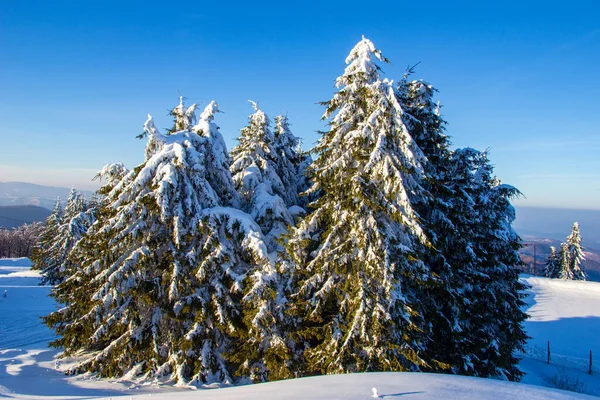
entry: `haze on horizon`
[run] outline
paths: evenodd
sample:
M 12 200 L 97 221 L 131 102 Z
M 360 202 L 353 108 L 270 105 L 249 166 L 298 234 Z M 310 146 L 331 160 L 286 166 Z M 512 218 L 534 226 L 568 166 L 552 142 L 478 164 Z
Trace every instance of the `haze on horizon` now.
M 0 180 L 92 189 L 99 186 L 90 180 L 105 163 L 121 161 L 131 168 L 142 161 L 144 142 L 136 139 L 149 112 L 163 129 L 170 124 L 166 110 L 176 105 L 179 92 L 203 107 L 214 98 L 224 112 L 216 118 L 230 150 L 252 110 L 246 100 L 256 100 L 270 117 L 287 112 L 295 134 L 303 138 L 307 150 L 319 139 L 316 131 L 325 129 L 319 101 L 329 98 L 347 52 L 363 34 L 372 40 L 393 63 L 385 68 L 386 77 L 398 80 L 408 65 L 418 64 L 413 78 L 426 80 L 439 89 L 438 97 L 453 145 L 488 149 L 499 179 L 520 189 L 525 197 L 514 201 L 519 206 L 600 209 L 600 137 L 595 119 L 600 82 L 596 67 L 600 62 L 600 5 L 591 1 L 557 6 L 543 2 L 505 2 L 499 5 L 474 2 L 457 5 L 434 1 L 427 6 L 383 1 L 370 13 L 360 9 L 365 3 L 340 2 L 301 7 L 272 2 L 259 6 L 243 3 L 224 9 L 213 3 L 181 8 L 158 2 L 130 3 L 105 2 L 101 4 L 32 2 L 7 2 L 0 11 L 0 135 L 1 141 Z

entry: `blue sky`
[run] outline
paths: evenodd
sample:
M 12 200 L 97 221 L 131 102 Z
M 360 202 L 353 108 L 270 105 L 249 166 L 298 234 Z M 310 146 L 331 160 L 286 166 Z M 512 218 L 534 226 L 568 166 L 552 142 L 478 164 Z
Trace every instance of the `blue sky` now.
M 498 177 L 520 189 L 527 198 L 516 201 L 517 205 L 600 209 L 600 129 L 597 121 L 600 90 L 600 6 L 593 1 L 553 2 L 437 2 L 241 2 L 156 2 L 8 1 L 0 6 L 0 181 L 20 181 L 87 188 L 95 171 L 108 162 L 122 161 L 131 168 L 143 160 L 143 142 L 135 138 L 150 112 L 160 128 L 170 126 L 166 111 L 177 104 L 178 91 L 202 107 L 214 98 L 224 112 L 217 120 L 230 148 L 252 109 L 246 100 L 253 99 L 272 117 L 281 112 L 288 114 L 294 131 L 309 149 L 325 126 L 320 117 L 324 109 L 316 103 L 331 98 L 335 78 L 342 73 L 347 53 L 363 34 L 374 42 L 393 63 L 384 68 L 387 78 L 398 79 L 407 66 L 420 62 L 413 77 L 426 79 L 437 87 L 454 146 L 488 149 Z

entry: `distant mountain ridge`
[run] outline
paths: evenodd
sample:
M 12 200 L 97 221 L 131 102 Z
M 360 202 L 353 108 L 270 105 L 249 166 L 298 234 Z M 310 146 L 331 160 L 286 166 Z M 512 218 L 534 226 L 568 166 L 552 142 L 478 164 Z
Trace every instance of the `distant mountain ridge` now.
M 22 182 L 0 182 L 0 206 L 16 206 L 29 205 L 42 207 L 49 210 L 53 208 L 58 198 L 64 206 L 71 188 L 47 186 Z M 87 198 L 93 194 L 92 191 L 80 190 Z
M 525 272 L 536 275 L 543 275 L 546 261 L 550 253 L 550 246 L 554 246 L 556 249 L 560 249 L 560 245 L 561 241 L 547 238 L 532 238 L 524 242 L 524 246 L 520 251 L 521 259 L 525 264 L 522 269 Z M 582 266 L 587 275 L 589 280 L 600 282 L 600 251 L 583 247 L 585 259 L 582 263 Z M 534 266 L 534 255 L 535 257 L 535 269 Z
M 11 229 L 25 224 L 29 224 L 35 222 L 43 222 L 51 213 L 51 211 L 43 207 L 32 205 L 11 205 L 9 206 L 0 206 L 0 228 L 4 228 Z
M 544 238 L 549 238 L 560 242 L 564 240 L 571 231 L 572 226 L 574 222 L 579 222 L 582 239 L 582 244 L 586 249 L 600 250 L 600 210 L 563 209 L 553 208 L 517 207 L 516 207 L 516 219 L 513 226 L 519 235 L 526 240 Z

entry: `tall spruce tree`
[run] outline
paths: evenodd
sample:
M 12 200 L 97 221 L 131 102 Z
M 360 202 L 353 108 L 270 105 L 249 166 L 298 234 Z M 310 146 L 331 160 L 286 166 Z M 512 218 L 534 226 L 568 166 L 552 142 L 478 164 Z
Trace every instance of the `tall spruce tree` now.
M 511 380 L 519 380 L 522 374 L 518 367 L 519 360 L 515 356 L 523 347 L 527 338 L 522 324 L 527 315 L 522 311 L 525 286 L 519 282 L 517 266 L 521 263 L 518 251 L 521 247 L 521 240 L 512 227 L 515 216 L 514 208 L 510 205 L 510 199 L 520 194 L 518 190 L 509 185 L 503 184 L 493 175 L 493 169 L 485 152 L 478 152 L 472 149 L 465 149 L 454 152 L 457 157 L 467 159 L 471 176 L 469 185 L 462 187 L 469 192 L 472 203 L 467 211 L 473 231 L 465 236 L 468 241 L 468 252 L 472 252 L 474 272 L 471 273 L 471 281 L 465 288 L 470 304 L 463 317 L 471 356 L 469 374 L 481 376 L 494 376 Z
M 569 268 L 571 271 L 573 281 L 574 280 L 587 280 L 586 275 L 582 267 L 582 262 L 585 258 L 581 245 L 581 238 L 578 221 L 573 224 L 572 230 L 569 236 L 567 237 L 566 242 L 568 248 L 569 258 Z
M 290 312 L 297 318 L 298 331 L 294 337 L 300 342 L 297 351 L 304 349 L 306 365 L 300 367 L 310 372 L 327 373 L 386 370 L 416 370 L 427 364 L 421 355 L 428 329 L 423 319 L 420 298 L 431 277 L 427 268 L 420 259 L 427 242 L 411 203 L 411 198 L 422 195 L 422 154 L 411 138 L 402 119 L 403 111 L 396 97 L 393 82 L 382 79 L 378 62 L 388 62 L 370 40 L 364 38 L 349 52 L 345 73 L 335 81 L 339 89 L 332 99 L 324 104 L 327 108 L 324 117 L 329 119 L 329 131 L 323 132 L 315 150 L 318 157 L 309 169 L 309 176 L 314 183 L 310 191 L 321 195 L 312 205 L 315 209 L 302 220 L 290 237 L 286 247 L 286 259 L 283 263 L 292 274 L 294 294 Z
M 269 118 L 258 106 L 255 102 L 250 101 L 255 111 L 249 118 L 248 125 L 242 129 L 238 145 L 231 152 L 233 160 L 231 170 L 236 187 L 242 198 L 242 208 L 256 220 L 266 238 L 271 255 L 257 263 L 255 269 L 247 276 L 242 304 L 245 329 L 239 329 L 235 340 L 229 353 L 230 359 L 239 366 L 236 374 L 247 377 L 256 382 L 293 377 L 288 359 L 290 345 L 282 330 L 286 300 L 281 277 L 275 266 L 275 251 L 280 250 L 279 240 L 293 222 L 287 202 L 297 200 L 297 190 L 294 182 L 287 182 L 278 174 L 283 173 L 286 178 L 293 175 L 281 167 L 293 167 L 287 158 L 288 154 L 277 150 L 283 150 L 271 130 Z M 290 191 L 287 184 L 294 184 Z M 278 137 L 281 143 L 283 137 Z
M 51 345 L 63 347 L 65 356 L 84 350 L 86 355 L 72 372 L 93 371 L 103 376 L 121 376 L 128 372 L 158 377 L 166 376 L 179 383 L 231 382 L 234 368 L 225 357 L 234 333 L 243 326 L 241 315 L 242 282 L 255 263 L 268 257 L 265 243 L 259 228 L 247 214 L 229 207 L 229 201 L 236 198 L 233 182 L 230 177 L 229 195 L 222 199 L 212 185 L 223 185 L 210 179 L 222 166 L 222 154 L 209 154 L 220 150 L 220 144 L 212 142 L 221 136 L 213 120 L 216 104 L 210 103 L 196 126 L 181 124 L 177 118 L 180 114 L 192 121 L 193 107 L 185 108 L 182 101 L 176 113 L 175 127 L 167 137 L 158 132 L 150 116 L 144 127 L 148 140 L 145 161 L 129 173 L 115 172 L 122 180 L 110 180 L 100 191 L 105 197 L 96 223 L 70 256 L 81 267 L 72 277 L 56 287 L 53 295 L 64 307 L 46 317 L 44 321 L 58 333 L 58 339 Z M 218 171 L 219 176 L 227 177 L 226 171 Z
M 279 173 L 278 163 L 280 159 L 275 148 L 275 139 L 271 130 L 269 118 L 258 106 L 255 102 L 250 101 L 255 111 L 249 118 L 249 124 L 241 130 L 241 135 L 238 139 L 239 144 L 231 150 L 232 159 L 231 172 L 237 189 L 244 200 L 243 210 L 250 214 L 257 222 L 268 240 L 270 252 L 278 249 L 277 238 L 286 231 L 288 226 L 294 223 L 285 200 L 289 195 Z
M 468 245 L 463 224 L 468 224 L 464 211 L 469 200 L 459 186 L 466 182 L 462 174 L 463 170 L 452 170 L 450 143 L 445 131 L 446 121 L 441 117 L 439 104 L 434 101 L 435 87 L 421 80 L 408 80 L 413 71 L 412 67 L 404 75 L 398 84 L 397 95 L 404 111 L 403 119 L 412 137 L 428 161 L 423 164 L 426 177 L 422 184 L 430 195 L 415 199 L 414 206 L 418 213 L 423 228 L 434 247 L 426 252 L 423 259 L 437 279 L 429 295 L 423 301 L 429 304 L 425 307 L 426 319 L 436 327 L 431 333 L 428 349 L 429 357 L 436 357 L 441 362 L 433 366 L 433 370 L 450 370 L 456 373 L 469 373 L 470 359 L 471 355 L 464 345 L 468 340 L 464 323 L 464 311 L 468 308 L 469 300 L 464 291 L 474 271 L 469 255 L 460 252 L 467 249 Z
M 560 278 L 561 264 L 560 254 L 556 250 L 555 246 L 550 246 L 550 253 L 545 263 L 544 276 L 548 278 Z

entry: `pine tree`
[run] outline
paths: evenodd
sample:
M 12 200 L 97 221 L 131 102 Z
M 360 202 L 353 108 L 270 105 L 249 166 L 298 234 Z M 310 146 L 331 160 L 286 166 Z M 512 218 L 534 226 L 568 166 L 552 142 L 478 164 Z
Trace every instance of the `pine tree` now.
M 234 185 L 230 169 L 232 164 L 232 160 L 228 152 L 224 139 L 219 130 L 219 128 L 214 122 L 214 115 L 220 112 L 216 101 L 211 101 L 201 114 L 199 122 L 195 130 L 199 135 L 203 135 L 207 138 L 206 142 L 207 150 L 206 155 L 208 165 L 214 166 L 206 171 L 208 180 L 212 187 L 224 204 L 236 208 L 240 208 L 242 202 L 237 191 L 231 189 Z
M 578 221 L 573 224 L 572 230 L 570 234 L 566 240 L 569 256 L 569 268 L 571 271 L 572 279 L 577 280 L 586 280 L 586 275 L 583 269 L 581 264 L 585 259 L 583 251 L 581 247 L 581 238 Z
M 556 248 L 552 245 L 550 248 L 550 253 L 546 261 L 544 272 L 544 276 L 548 278 L 559 278 L 561 269 L 560 268 L 561 264 L 561 259 L 560 254 L 556 252 Z
M 295 347 L 294 342 L 288 334 L 294 326 L 286 313 L 288 308 L 288 292 L 283 279 L 286 275 L 276 268 L 273 259 L 263 258 L 257 262 L 255 268 L 248 275 L 244 283 L 245 289 L 242 301 L 244 328 L 237 331 L 235 340 L 229 353 L 229 359 L 239 366 L 236 375 L 249 378 L 254 382 L 263 382 L 291 378 L 296 375 L 291 361 L 293 357 L 292 352 Z
M 514 355 L 522 350 L 527 338 L 522 325 L 527 315 L 522 311 L 525 295 L 525 286 L 519 281 L 517 268 L 521 263 L 518 252 L 521 247 L 521 240 L 512 227 L 516 214 L 509 200 L 519 195 L 519 191 L 510 185 L 502 184 L 493 174 L 493 169 L 487 157 L 487 153 L 466 149 L 466 153 L 473 161 L 472 180 L 475 189 L 472 195 L 474 201 L 472 222 L 475 229 L 471 237 L 471 248 L 476 257 L 474 277 L 479 278 L 472 281 L 471 288 L 472 292 L 467 295 L 472 303 L 465 315 L 468 338 L 472 345 L 471 350 L 474 374 L 480 376 L 493 376 L 511 380 L 519 380 L 522 374 L 518 367 L 519 359 Z
M 288 177 L 286 168 L 295 168 L 287 157 L 295 154 L 293 150 L 282 149 L 283 139 L 296 140 L 291 133 L 279 131 L 276 139 L 270 129 L 270 121 L 264 112 L 258 108 L 257 103 L 251 102 L 255 112 L 249 118 L 249 124 L 241 130 L 239 145 L 232 149 L 233 162 L 231 168 L 236 187 L 243 199 L 243 209 L 256 220 L 265 236 L 268 244 L 268 250 L 272 252 L 280 249 L 279 240 L 281 236 L 293 222 L 286 200 L 297 201 L 297 187 L 294 181 L 286 181 L 278 174 L 283 171 L 285 179 L 289 177 L 296 179 L 292 172 Z M 284 314 L 286 299 L 280 273 L 276 270 L 273 252 L 272 257 L 260 260 L 246 278 L 244 296 L 242 300 L 244 329 L 239 329 L 229 356 L 232 361 L 238 365 L 237 375 L 247 377 L 256 382 L 281 379 L 293 377 L 287 357 L 289 357 L 289 340 L 285 337 L 282 327 L 286 318 Z
M 473 271 L 473 261 L 468 253 L 460 253 L 468 248 L 468 241 L 463 224 L 467 224 L 464 210 L 470 200 L 460 186 L 468 180 L 468 176 L 461 175 L 465 169 L 452 168 L 450 142 L 445 132 L 446 121 L 440 116 L 440 105 L 433 100 L 436 89 L 431 85 L 421 80 L 408 80 L 413 71 L 412 67 L 404 75 L 397 86 L 397 96 L 404 110 L 403 120 L 413 139 L 428 161 L 423 164 L 426 177 L 421 185 L 430 195 L 415 199 L 414 205 L 425 233 L 433 245 L 423 256 L 423 260 L 437 278 L 434 286 L 425 300 L 429 304 L 425 307 L 426 319 L 436 327 L 432 330 L 428 347 L 429 357 L 434 357 L 441 362 L 433 365 L 433 371 L 452 371 L 456 373 L 472 374 L 471 354 L 465 345 L 469 343 L 464 325 L 464 310 L 468 309 L 470 302 L 464 289 L 468 287 Z
M 287 116 L 283 115 L 278 115 L 275 119 L 276 125 L 274 136 L 274 149 L 277 156 L 277 172 L 285 188 L 285 195 L 284 200 L 288 207 L 298 206 L 305 207 L 308 201 L 307 197 L 299 195 L 310 188 L 309 182 L 305 174 L 307 166 L 313 163 L 309 153 L 302 151 L 300 147 L 300 139 L 291 132 Z
M 174 108 L 170 110 L 169 115 L 173 117 L 174 122 L 172 127 L 166 131 L 168 135 L 170 135 L 177 132 L 190 130 L 194 125 L 196 121 L 196 116 L 195 112 L 197 107 L 196 103 L 191 105 L 193 106 L 187 107 L 184 104 L 184 97 L 180 95 L 179 100 L 180 100 L 179 105 Z
M 425 227 L 432 231 L 434 245 L 441 256 L 428 258 L 432 268 L 441 277 L 434 292 L 425 300 L 434 304 L 428 307 L 430 318 L 434 326 L 430 350 L 455 373 L 478 376 L 492 376 L 518 380 L 522 374 L 517 367 L 518 361 L 512 354 L 522 348 L 526 337 L 522 325 L 525 315 L 520 309 L 523 304 L 524 288 L 519 282 L 515 267 L 521 264 L 518 255 L 520 239 L 511 226 L 515 213 L 508 200 L 519 193 L 515 188 L 502 184 L 492 175 L 493 171 L 485 153 L 468 148 L 454 150 L 444 167 L 437 170 L 443 186 L 441 190 L 430 184 L 436 200 L 427 216 Z
M 248 213 L 257 221 L 269 243 L 269 252 L 278 249 L 277 239 L 293 222 L 284 198 L 287 198 L 286 188 L 278 172 L 279 157 L 275 148 L 275 140 L 270 128 L 270 121 L 266 114 L 258 108 L 257 104 L 251 101 L 255 113 L 250 115 L 248 125 L 241 130 L 241 135 L 238 140 L 239 144 L 231 152 L 233 160 L 231 171 L 237 190 L 245 200 L 242 209 Z
M 69 265 L 67 265 L 67 258 L 71 250 L 84 235 L 95 219 L 94 214 L 95 210 L 82 194 L 73 188 L 70 192 L 64 209 L 57 203 L 52 213 L 48 218 L 45 228 L 33 257 L 34 268 L 42 270 L 41 284 L 55 285 L 63 281 L 69 274 Z
M 573 275 L 573 271 L 571 268 L 572 263 L 571 262 L 569 248 L 568 243 L 565 242 L 561 243 L 560 260 L 560 269 L 559 278 L 565 280 L 571 280 L 575 277 Z
M 68 257 L 70 252 L 86 233 L 89 228 L 95 221 L 96 208 L 85 199 L 82 193 L 73 188 L 70 192 L 67 201 L 56 236 L 52 251 L 55 257 L 56 268 L 52 270 L 46 270 L 42 279 L 42 283 L 55 284 L 62 282 L 71 274 L 72 266 L 68 261 Z
M 181 384 L 189 383 L 232 382 L 232 367 L 225 356 L 238 329 L 243 327 L 240 304 L 245 276 L 268 256 L 265 243 L 259 228 L 247 214 L 229 207 L 229 200 L 237 197 L 232 183 L 228 189 L 231 193 L 222 199 L 213 187 L 224 183 L 211 181 L 211 177 L 228 175 L 222 170 L 222 154 L 211 154 L 219 151 L 219 144 L 214 142 L 220 135 L 213 121 L 216 103 L 210 103 L 197 125 L 179 124 L 177 115 L 183 114 L 192 121 L 191 112 L 182 103 L 176 113 L 175 129 L 165 136 L 156 129 L 150 116 L 144 127 L 148 139 L 145 161 L 128 174 L 120 168 L 100 191 L 104 196 L 97 221 L 69 257 L 81 268 L 54 290 L 53 295 L 64 307 L 44 318 L 45 322 L 57 331 L 58 339 L 51 345 L 63 347 L 65 356 L 84 351 L 86 355 L 71 372 L 93 371 L 102 376 L 121 376 L 128 372 L 158 377 L 165 376 Z
M 318 157 L 309 169 L 309 176 L 314 183 L 309 192 L 321 194 L 313 204 L 314 210 L 302 220 L 291 236 L 286 246 L 287 270 L 292 273 L 294 294 L 290 312 L 298 319 L 299 330 L 294 336 L 305 348 L 306 368 L 309 372 L 330 373 L 391 370 L 417 370 L 427 363 L 420 356 L 427 331 L 419 300 L 431 276 L 419 257 L 427 243 L 412 207 L 410 197 L 421 195 L 422 155 L 411 139 L 402 120 L 402 109 L 396 98 L 393 83 L 382 79 L 377 61 L 388 62 L 370 40 L 363 39 L 349 52 L 345 73 L 335 81 L 339 89 L 332 99 L 324 104 L 327 108 L 324 118 L 330 118 L 328 132 L 324 132 L 315 149 Z
M 38 243 L 34 249 L 31 259 L 32 261 L 32 269 L 40 270 L 47 281 L 53 284 L 54 280 L 51 271 L 57 271 L 60 267 L 60 262 L 56 253 L 55 243 L 58 236 L 58 232 L 63 216 L 64 211 L 59 200 L 57 200 L 51 214 L 47 217 L 45 226 Z

